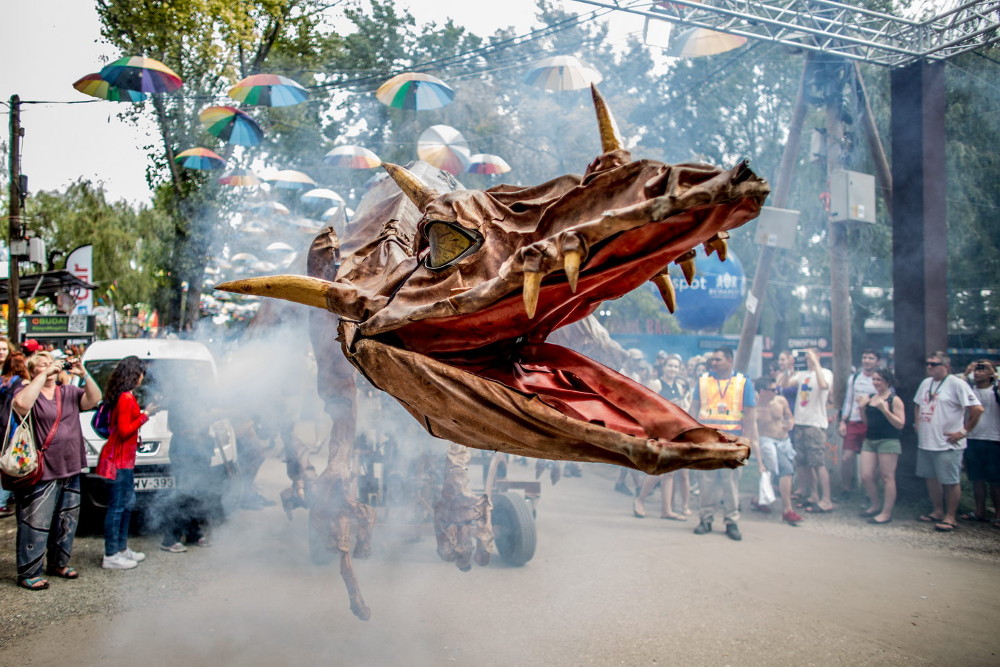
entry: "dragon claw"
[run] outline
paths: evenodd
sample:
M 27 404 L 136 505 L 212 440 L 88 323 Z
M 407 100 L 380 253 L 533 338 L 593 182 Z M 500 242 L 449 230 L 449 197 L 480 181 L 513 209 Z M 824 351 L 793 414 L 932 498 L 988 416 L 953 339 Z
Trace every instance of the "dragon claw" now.
M 523 298 L 526 312 L 529 319 L 533 319 L 536 311 L 540 290 L 540 285 L 545 273 L 539 272 L 525 271 L 524 275 Z
M 718 253 L 719 260 L 725 262 L 728 254 L 728 243 L 727 239 L 731 237 L 727 231 L 721 231 L 704 243 L 706 255 L 711 255 L 713 251 Z
M 675 263 L 681 267 L 684 277 L 688 285 L 691 285 L 696 274 L 696 267 L 695 263 L 696 251 L 692 249 L 675 260 Z
M 575 293 L 577 289 L 582 253 L 578 250 L 567 250 L 563 252 L 564 268 L 571 291 Z

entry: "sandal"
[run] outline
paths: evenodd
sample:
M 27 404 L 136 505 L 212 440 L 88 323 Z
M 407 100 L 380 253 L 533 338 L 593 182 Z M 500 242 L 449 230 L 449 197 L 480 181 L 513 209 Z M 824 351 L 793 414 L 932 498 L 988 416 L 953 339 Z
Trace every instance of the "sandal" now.
M 961 520 L 975 522 L 985 522 L 988 520 L 984 517 L 980 516 L 974 512 L 968 512 L 961 514 L 957 517 Z
M 952 523 L 941 521 L 935 525 L 935 530 L 939 532 L 953 532 L 958 529 L 958 525 Z
M 924 514 L 917 517 L 917 520 L 922 522 L 929 523 L 940 523 L 943 519 L 943 517 L 935 517 L 929 513 L 928 514 Z
M 48 568 L 46 572 L 49 576 L 54 576 L 66 579 L 75 579 L 79 578 L 79 573 L 74 568 L 67 566 L 56 568 Z
M 33 577 L 29 578 L 18 579 L 17 585 L 28 590 L 37 591 L 44 590 L 49 588 L 49 582 L 42 577 Z

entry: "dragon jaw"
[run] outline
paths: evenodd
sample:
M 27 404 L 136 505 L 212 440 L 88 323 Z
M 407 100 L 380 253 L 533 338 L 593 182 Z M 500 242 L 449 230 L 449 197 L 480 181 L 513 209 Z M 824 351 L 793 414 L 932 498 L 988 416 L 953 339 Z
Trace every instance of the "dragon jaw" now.
M 672 310 L 672 287 L 665 267 L 676 261 L 689 281 L 693 276 L 693 249 L 700 244 L 723 255 L 728 231 L 756 217 L 768 187 L 743 164 L 727 171 L 706 165 L 670 165 L 649 161 L 631 161 L 616 139 L 610 117 L 595 91 L 604 152 L 581 178 L 566 176 L 532 188 L 497 187 L 486 191 L 435 192 L 404 168 L 389 164 L 386 168 L 421 215 L 412 230 L 413 246 L 406 249 L 395 234 L 384 234 L 346 259 L 332 282 L 304 276 L 280 276 L 229 282 L 218 289 L 287 299 L 338 313 L 341 319 L 340 337 L 345 355 L 372 383 L 396 397 L 432 434 L 470 446 L 543 458 L 609 462 L 658 474 L 681 467 L 712 468 L 740 465 L 750 453 L 746 443 L 702 426 L 658 395 L 577 353 L 544 342 L 551 331 L 589 315 L 605 300 L 617 298 L 652 279 Z

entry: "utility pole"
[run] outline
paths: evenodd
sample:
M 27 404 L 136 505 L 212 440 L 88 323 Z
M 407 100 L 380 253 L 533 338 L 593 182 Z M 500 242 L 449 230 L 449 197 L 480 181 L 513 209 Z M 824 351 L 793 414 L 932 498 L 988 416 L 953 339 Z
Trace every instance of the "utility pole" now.
M 774 185 L 773 207 L 786 209 L 797 163 L 802 130 L 807 110 L 805 91 L 813 58 L 810 54 L 806 56 L 803 68 L 803 73 L 792 114 L 791 121 L 778 175 Z M 766 298 L 767 288 L 771 269 L 778 249 L 772 246 L 761 246 L 758 258 L 757 266 L 751 288 L 751 298 L 747 301 L 754 304 L 753 308 L 748 307 L 744 317 L 734 367 L 738 371 L 745 372 L 749 366 L 751 352 Z
M 20 140 L 23 135 L 23 129 L 20 124 L 20 97 L 15 94 L 10 97 L 10 138 L 8 223 L 9 282 L 8 287 L 8 338 L 15 343 L 19 343 L 18 312 L 19 280 L 18 257 L 15 246 L 23 237 L 21 222 L 21 205 L 22 201 L 20 163 Z
M 828 240 L 830 256 L 831 314 L 832 359 L 833 385 L 831 394 L 833 405 L 840 406 L 844 399 L 847 380 L 850 375 L 852 358 L 851 329 L 851 301 L 849 289 L 849 252 L 846 223 L 830 216 L 829 205 L 831 200 L 827 199 Z M 835 170 L 843 168 L 841 149 L 844 135 L 844 126 L 841 114 L 843 99 L 843 87 L 829 84 L 825 88 L 826 92 L 825 111 L 827 179 L 827 189 L 829 193 L 832 174 Z M 832 62 L 827 66 L 831 82 L 835 79 L 830 69 L 847 64 Z

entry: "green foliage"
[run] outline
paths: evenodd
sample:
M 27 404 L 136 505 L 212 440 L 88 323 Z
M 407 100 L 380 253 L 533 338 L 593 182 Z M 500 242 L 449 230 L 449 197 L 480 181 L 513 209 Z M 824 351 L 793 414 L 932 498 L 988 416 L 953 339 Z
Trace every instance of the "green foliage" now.
M 161 211 L 147 207 L 134 207 L 124 202 L 108 202 L 103 186 L 80 179 L 61 192 L 40 192 L 27 199 L 25 212 L 33 228 L 43 238 L 50 253 L 58 251 L 66 255 L 79 246 L 93 244 L 94 282 L 99 285 L 94 297 L 99 297 L 115 282 L 118 288 L 117 305 L 149 303 L 164 282 L 159 272 L 167 249 L 163 241 L 171 223 Z M 56 268 L 62 268 L 58 261 Z

